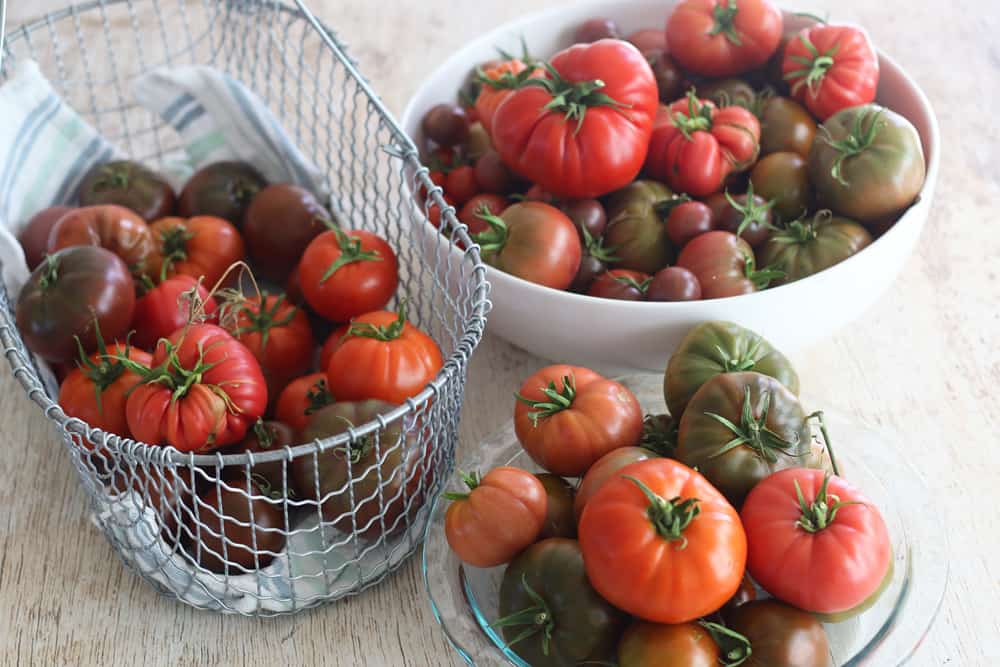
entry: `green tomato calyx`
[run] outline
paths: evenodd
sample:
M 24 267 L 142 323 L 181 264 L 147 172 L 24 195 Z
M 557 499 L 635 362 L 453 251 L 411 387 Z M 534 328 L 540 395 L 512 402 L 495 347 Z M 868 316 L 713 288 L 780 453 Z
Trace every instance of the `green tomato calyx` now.
M 447 492 L 441 495 L 446 499 L 454 501 L 467 499 L 472 491 L 479 487 L 481 480 L 479 472 L 475 471 L 471 473 L 464 473 L 459 471 L 459 476 L 463 483 L 468 488 L 468 492 L 461 493 L 457 492 Z
M 484 256 L 489 255 L 495 256 L 501 252 L 506 245 L 509 235 L 509 227 L 503 219 L 491 213 L 485 205 L 476 211 L 476 216 L 488 224 L 489 229 L 472 235 L 473 242 L 479 244 L 481 252 Z
M 98 321 L 96 316 L 94 320 L 95 333 L 98 349 L 95 362 L 87 355 L 78 336 L 74 336 L 79 355 L 77 366 L 91 382 L 94 386 L 96 405 L 99 411 L 103 416 L 102 398 L 103 392 L 121 377 L 126 370 L 125 365 L 114 356 L 108 354 Z M 124 356 L 129 356 L 129 347 L 127 338 Z
M 188 258 L 187 249 L 187 243 L 195 237 L 195 233 L 188 230 L 187 226 L 182 223 L 160 232 L 160 248 L 163 258 L 159 278 L 161 282 L 167 279 L 175 263 L 180 261 L 184 261 Z
M 760 337 L 755 337 L 752 342 L 743 353 L 735 357 L 731 357 L 719 344 L 714 347 L 720 356 L 718 360 L 725 373 L 740 372 L 752 370 L 755 366 L 761 342 Z
M 712 29 L 708 34 L 711 36 L 722 34 L 733 44 L 737 46 L 742 46 L 742 41 L 736 30 L 735 21 L 738 11 L 737 0 L 728 0 L 728 3 L 720 2 L 713 7 L 713 15 L 715 22 Z
M 527 78 L 521 82 L 521 87 L 534 86 L 541 87 L 553 97 L 542 109 L 564 114 L 567 121 L 576 121 L 575 134 L 580 131 L 588 108 L 608 107 L 620 112 L 624 109 L 631 108 L 631 106 L 617 101 L 601 91 L 606 85 L 604 81 L 598 79 L 576 82 L 565 79 L 551 64 L 544 63 L 548 77 L 536 78 Z
M 828 71 L 836 63 L 834 58 L 840 47 L 839 42 L 826 52 L 820 53 L 818 49 L 804 33 L 799 33 L 798 38 L 809 53 L 809 56 L 790 56 L 790 60 L 802 66 L 801 68 L 787 73 L 783 78 L 787 81 L 798 79 L 792 87 L 792 93 L 796 95 L 803 86 L 808 87 L 809 93 L 812 97 L 818 96 L 819 89 Z
M 714 107 L 709 103 L 698 99 L 693 88 L 687 93 L 688 107 L 687 113 L 678 111 L 673 113 L 672 122 L 687 140 L 692 140 L 693 133 L 699 131 L 711 131 L 713 124 Z
M 521 584 L 525 592 L 532 601 L 532 605 L 524 609 L 501 618 L 489 626 L 498 628 L 509 627 L 525 627 L 513 640 L 507 642 L 505 648 L 510 648 L 528 638 L 541 634 L 542 651 L 544 655 L 549 656 L 552 637 L 555 627 L 555 619 L 549 608 L 547 602 L 527 582 L 526 575 L 522 573 Z
M 813 534 L 822 531 L 835 521 L 838 511 L 843 507 L 851 505 L 864 504 L 858 501 L 841 502 L 838 496 L 834 494 L 828 494 L 828 486 L 832 475 L 826 474 L 820 489 L 811 503 L 807 503 L 797 480 L 793 480 L 801 513 L 796 525 L 809 533 Z
M 727 190 L 723 193 L 730 206 L 742 216 L 741 220 L 735 233 L 740 238 L 745 230 L 751 225 L 756 224 L 765 228 L 774 229 L 769 220 L 771 210 L 775 203 L 775 199 L 767 200 L 762 204 L 757 202 L 753 189 L 752 181 L 748 186 L 745 196 L 745 203 L 741 204 L 732 197 Z
M 820 125 L 821 139 L 838 154 L 831 169 L 831 174 L 836 181 L 844 186 L 849 186 L 848 182 L 843 176 L 842 170 L 844 161 L 867 150 L 873 143 L 884 123 L 880 122 L 886 109 L 873 105 L 866 108 L 855 110 L 855 119 L 851 130 L 847 136 L 840 140 L 834 139 L 828 128 L 824 125 Z
M 46 254 L 44 258 L 45 263 L 40 276 L 38 284 L 40 289 L 44 292 L 55 286 L 59 279 L 60 260 L 58 256 L 51 254 Z
M 585 227 L 581 227 L 580 229 L 584 238 L 584 248 L 587 254 L 605 264 L 616 262 L 620 259 L 614 253 L 618 246 L 607 248 L 603 246 L 604 238 L 600 237 L 595 238 Z
M 400 302 L 397 312 L 397 319 L 387 325 L 376 325 L 369 323 L 352 322 L 344 338 L 353 337 L 363 337 L 370 338 L 384 342 L 390 342 L 399 338 L 405 330 L 407 322 L 406 312 L 408 300 L 404 299 Z
M 338 228 L 332 228 L 331 231 L 335 234 L 341 253 L 329 266 L 319 281 L 321 285 L 342 267 L 352 263 L 364 261 L 381 261 L 382 257 L 377 250 L 365 251 L 361 249 L 362 242 L 360 238 L 350 236 Z
M 250 301 L 237 291 L 226 295 L 227 303 L 238 308 L 238 314 L 250 322 L 246 325 L 232 328 L 232 335 L 238 339 L 247 334 L 259 333 L 261 337 L 261 351 L 266 350 L 272 328 L 279 328 L 289 325 L 300 310 L 294 305 L 285 316 L 279 317 L 278 313 L 285 304 L 285 294 L 279 295 L 270 308 L 266 308 L 266 299 L 262 298 L 255 303 Z
M 636 281 L 632 276 L 626 275 L 615 275 L 613 280 L 628 287 L 632 288 L 638 291 L 641 295 L 645 296 L 652 281 L 652 277 L 647 278 L 640 282 Z
M 787 273 L 774 265 L 765 267 L 761 269 L 757 269 L 755 259 L 752 253 L 745 256 L 744 267 L 744 276 L 751 281 L 757 289 L 764 289 L 774 280 L 786 277 Z
M 676 421 L 666 413 L 661 415 L 645 415 L 643 422 L 643 430 L 639 446 L 649 450 L 659 456 L 668 457 L 672 456 L 677 446 L 677 433 L 678 429 Z
M 696 498 L 681 499 L 680 495 L 668 500 L 655 493 L 642 481 L 632 476 L 624 475 L 623 477 L 635 483 L 646 497 L 649 502 L 647 513 L 658 535 L 670 542 L 678 541 L 677 550 L 684 550 L 687 545 L 687 538 L 682 534 L 700 512 L 700 501 Z
M 539 421 L 571 407 L 576 395 L 575 377 L 571 374 L 561 377 L 562 388 L 558 389 L 554 381 L 550 381 L 548 386 L 540 389 L 545 398 L 540 400 L 530 400 L 519 393 L 515 393 L 516 399 L 536 411 L 527 414 L 536 429 Z
M 723 625 L 707 621 L 700 621 L 699 625 L 705 629 L 719 648 L 721 653 L 720 662 L 725 667 L 737 667 L 747 661 L 752 654 L 752 648 L 750 640 L 745 636 Z
M 789 456 L 802 456 L 805 452 L 801 451 L 802 443 L 789 441 L 766 425 L 771 399 L 771 391 L 762 392 L 759 403 L 759 417 L 755 417 L 751 396 L 751 388 L 746 386 L 742 407 L 740 424 L 735 424 L 724 416 L 711 412 L 705 412 L 705 415 L 715 420 L 727 428 L 735 436 L 708 458 L 716 458 L 724 455 L 737 447 L 746 446 L 767 462 L 774 463 L 778 461 L 777 451 Z
M 320 378 L 307 390 L 306 397 L 308 404 L 304 411 L 304 415 L 310 415 L 327 406 L 335 403 L 335 398 L 328 388 L 326 382 L 325 378 Z

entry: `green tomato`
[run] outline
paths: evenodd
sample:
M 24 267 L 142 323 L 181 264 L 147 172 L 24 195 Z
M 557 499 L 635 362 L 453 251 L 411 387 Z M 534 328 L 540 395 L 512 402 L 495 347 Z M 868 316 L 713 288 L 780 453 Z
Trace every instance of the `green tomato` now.
M 702 386 L 690 401 L 680 421 L 676 457 L 680 461 L 702 473 L 738 509 L 750 491 L 756 484 L 778 470 L 795 467 L 821 468 L 824 463 L 823 451 L 813 444 L 807 417 L 796 397 L 775 378 L 755 372 L 740 372 L 717 375 Z
M 799 390 L 798 376 L 788 359 L 759 334 L 734 323 L 722 321 L 709 321 L 693 327 L 680 343 L 671 357 L 664 376 L 664 395 L 670 414 L 678 421 L 691 398 L 702 385 L 717 375 L 723 373 L 752 370 L 775 378 L 796 395 Z
M 601 598 L 588 581 L 579 544 L 574 539 L 550 538 L 531 545 L 509 564 L 502 580 L 499 596 L 499 620 L 492 625 L 499 627 L 510 648 L 532 667 L 574 667 L 582 662 L 612 659 L 625 622 L 625 615 Z
M 616 267 L 654 274 L 674 259 L 674 250 L 667 234 L 664 222 L 669 202 L 675 199 L 675 195 L 667 186 L 652 180 L 638 180 L 611 195 L 607 207 L 608 226 L 604 238 L 604 246 L 617 260 L 611 263 Z
M 756 194 L 766 200 L 773 202 L 772 211 L 783 221 L 793 220 L 804 215 L 811 209 L 813 197 L 812 187 L 809 181 L 807 166 L 804 158 L 795 152 L 776 152 L 763 157 L 753 168 L 750 175 L 750 182 Z
M 914 202 L 924 183 L 925 163 L 919 135 L 913 125 L 901 115 L 874 103 L 843 109 L 827 119 L 813 143 L 808 159 L 809 176 L 816 190 L 818 205 L 866 224 L 877 224 L 894 218 Z
M 807 277 L 832 266 L 857 253 L 872 242 L 872 236 L 863 226 L 846 218 L 832 216 L 829 211 L 822 211 L 809 220 L 796 220 L 789 224 L 785 230 L 775 233 L 758 252 L 758 261 L 765 265 L 780 269 L 785 273 L 785 277 L 774 280 L 772 285 L 780 285 Z

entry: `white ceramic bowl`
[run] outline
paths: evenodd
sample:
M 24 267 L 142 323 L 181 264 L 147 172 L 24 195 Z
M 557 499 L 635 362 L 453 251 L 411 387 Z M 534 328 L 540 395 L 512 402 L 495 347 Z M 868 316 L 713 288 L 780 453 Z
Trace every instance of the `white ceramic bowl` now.
M 762 292 L 730 298 L 674 303 L 630 302 L 595 298 L 540 286 L 488 267 L 493 308 L 488 320 L 488 329 L 513 344 L 545 358 L 618 371 L 626 369 L 662 370 L 671 351 L 692 326 L 705 320 L 728 319 L 755 330 L 787 353 L 829 336 L 859 316 L 887 290 L 913 250 L 928 215 L 939 169 L 939 132 L 936 117 L 923 91 L 895 62 L 880 53 L 880 81 L 876 100 L 912 121 L 922 140 L 928 173 L 919 199 L 886 234 L 855 256 L 813 276 Z M 402 119 L 403 128 L 420 144 L 420 119 L 432 105 L 452 100 L 473 65 L 495 57 L 499 46 L 517 54 L 522 35 L 534 56 L 547 57 L 572 43 L 572 32 L 585 19 L 596 16 L 613 17 L 626 35 L 638 29 L 663 27 L 673 0 L 599 0 L 574 4 L 535 14 L 502 26 L 470 42 L 437 68 L 421 85 L 405 109 Z

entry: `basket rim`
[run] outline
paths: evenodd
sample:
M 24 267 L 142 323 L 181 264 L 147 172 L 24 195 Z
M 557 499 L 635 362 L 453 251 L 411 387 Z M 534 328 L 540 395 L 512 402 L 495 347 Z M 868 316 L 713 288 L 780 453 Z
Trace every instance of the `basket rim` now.
M 79 436 L 114 457 L 118 456 L 153 465 L 222 466 L 245 466 L 293 459 L 321 452 L 357 440 L 415 413 L 435 398 L 450 381 L 461 382 L 470 357 L 483 338 L 489 305 L 489 287 L 479 245 L 473 242 L 465 225 L 458 221 L 454 208 L 444 201 L 441 188 L 431 181 L 428 168 L 420 163 L 418 149 L 358 69 L 331 29 L 317 19 L 300 0 L 295 0 L 297 8 L 279 0 L 246 0 L 242 4 L 231 0 L 217 0 L 218 5 L 237 9 L 250 6 L 265 7 L 290 14 L 309 23 L 364 93 L 395 141 L 398 152 L 394 155 L 428 193 L 427 207 L 432 203 L 438 206 L 451 231 L 449 245 L 464 244 L 462 262 L 471 262 L 470 311 L 455 347 L 433 380 L 418 393 L 387 413 L 338 435 L 262 453 L 221 454 L 183 452 L 169 445 L 153 445 L 94 428 L 79 418 L 71 417 L 49 396 L 34 364 L 18 348 L 27 349 L 13 319 L 12 302 L 5 283 L 0 282 L 0 343 L 14 376 L 32 401 L 40 407 L 47 418 L 70 434 Z M 3 64 L 3 53 L 32 31 L 50 23 L 91 10 L 119 4 L 132 4 L 139 0 L 86 0 L 48 13 L 18 26 L 7 35 L 6 44 L 0 24 L 0 69 Z M 411 206 L 419 210 L 420 206 L 411 200 Z M 6 0 L 0 0 L 1 11 Z

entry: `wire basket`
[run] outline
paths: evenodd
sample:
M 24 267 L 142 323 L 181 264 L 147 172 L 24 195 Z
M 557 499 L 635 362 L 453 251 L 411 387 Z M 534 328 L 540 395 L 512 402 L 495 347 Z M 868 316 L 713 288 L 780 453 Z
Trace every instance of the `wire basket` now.
M 120 146 L 132 158 L 157 167 L 183 156 L 180 139 L 159 117 L 129 100 L 130 81 L 153 67 L 196 64 L 213 66 L 252 89 L 284 126 L 302 152 L 324 171 L 332 197 L 328 207 L 352 227 L 376 232 L 388 239 L 399 257 L 400 295 L 408 298 L 409 317 L 440 344 L 446 364 L 429 386 L 404 404 L 338 436 L 260 454 L 197 455 L 120 438 L 68 417 L 55 401 L 58 389 L 44 366 L 28 352 L 15 326 L 12 295 L 0 287 L 0 343 L 18 381 L 56 426 L 92 504 L 96 521 L 123 562 L 165 594 L 201 608 L 251 615 L 291 613 L 357 593 L 377 583 L 413 553 L 421 541 L 431 502 L 452 470 L 468 360 L 484 331 L 488 289 L 479 253 L 419 162 L 415 146 L 396 124 L 334 36 L 298 1 L 297 8 L 268 0 L 92 0 L 61 10 L 10 31 L 0 49 L 0 84 L 8 79 L 18 59 L 35 59 L 57 92 L 106 138 Z M 343 456 L 348 478 L 339 488 L 320 488 L 319 475 L 311 493 L 293 493 L 298 470 L 329 464 L 331 456 Z M 424 233 L 428 205 L 439 205 L 452 232 L 448 236 Z M 362 470 L 344 451 L 362 444 L 376 453 L 375 463 Z M 264 467 L 282 483 L 266 494 L 255 484 Z M 413 194 L 422 188 L 430 192 L 424 205 L 416 205 Z M 461 254 L 451 252 L 456 243 L 467 249 Z M 0 43 L 4 4 L 0 1 Z

